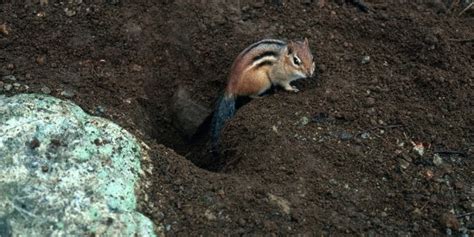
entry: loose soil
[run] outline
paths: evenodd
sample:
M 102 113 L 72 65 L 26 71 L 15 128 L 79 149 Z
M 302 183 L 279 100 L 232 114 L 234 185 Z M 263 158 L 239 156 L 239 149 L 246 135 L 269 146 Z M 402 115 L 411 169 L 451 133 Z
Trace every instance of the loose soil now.
M 5 94 L 50 92 L 54 96 L 72 100 L 90 113 L 105 117 L 123 126 L 145 142 L 154 168 L 150 177 L 151 184 L 142 196 L 142 210 L 168 235 L 250 235 L 277 234 L 392 236 L 424 236 L 474 234 L 474 160 L 474 50 L 472 41 L 474 21 L 472 10 L 458 16 L 462 6 L 446 7 L 442 4 L 415 4 L 421 1 L 375 1 L 367 3 L 373 11 L 365 14 L 352 5 L 326 1 L 294 1 L 246 2 L 215 1 L 205 4 L 188 1 L 64 1 L 50 1 L 47 6 L 17 2 L 0 4 L 0 24 L 5 23 L 7 31 L 0 32 L 0 76 L 13 75 L 21 86 L 0 92 Z M 294 82 L 301 92 L 295 94 L 280 90 L 244 105 L 225 127 L 222 136 L 222 150 L 219 161 L 209 156 L 206 136 L 188 140 L 173 123 L 172 96 L 180 88 L 187 90 L 196 103 L 211 109 L 222 91 L 233 59 L 244 48 L 255 41 L 268 37 L 290 40 L 308 37 L 318 65 L 317 77 Z M 414 150 L 414 144 L 425 149 L 422 155 Z M 368 64 L 361 63 L 364 56 L 371 56 Z M 4 77 L 3 84 L 12 83 Z

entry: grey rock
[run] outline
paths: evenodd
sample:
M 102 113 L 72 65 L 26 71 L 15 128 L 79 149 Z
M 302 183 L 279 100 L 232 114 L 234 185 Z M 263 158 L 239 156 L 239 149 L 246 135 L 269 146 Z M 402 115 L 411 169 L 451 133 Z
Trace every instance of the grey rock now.
M 334 121 L 334 118 L 329 116 L 327 113 L 321 112 L 317 114 L 312 118 L 312 120 L 310 121 L 317 123 L 331 122 Z
M 106 108 L 103 106 L 100 105 L 96 107 L 95 114 L 100 116 L 105 114 L 106 112 Z
M 43 86 L 41 89 L 41 92 L 45 94 L 50 94 L 51 93 L 51 89 L 48 87 L 47 86 Z
M 361 59 L 361 63 L 364 64 L 368 64 L 369 63 L 371 59 L 370 56 L 365 56 Z
M 300 126 L 306 126 L 310 121 L 310 119 L 308 117 L 304 116 L 300 118 L 299 122 Z
M 103 236 L 155 236 L 152 222 L 136 210 L 137 204 L 135 190 L 140 189 L 139 174 L 143 173 L 140 162 L 141 157 L 147 157 L 146 153 L 132 135 L 117 125 L 103 118 L 89 116 L 79 107 L 71 102 L 44 95 L 34 94 L 19 94 L 12 97 L 0 96 L 0 194 L 0 236 L 88 236 L 92 234 Z
M 69 17 L 71 17 L 75 15 L 76 15 L 76 11 L 74 9 L 66 8 L 64 10 L 65 14 Z
M 5 91 L 9 91 L 13 88 L 12 84 L 10 84 L 6 83 L 5 85 L 4 83 L 4 87 Z
M 2 80 L 6 81 L 10 81 L 12 82 L 16 81 L 16 77 L 13 75 L 5 75 L 7 76 L 3 76 L 2 79 Z
M 175 94 L 173 98 L 172 111 L 174 119 L 173 120 L 174 126 L 181 131 L 184 135 L 188 137 L 192 137 L 197 131 L 200 126 L 211 113 L 209 109 L 201 105 L 192 99 L 187 91 L 183 88 L 179 88 Z
M 403 159 L 400 159 L 399 162 L 400 168 L 405 169 L 407 169 L 409 167 L 410 163 L 407 161 Z
M 350 133 L 346 131 L 343 131 L 339 133 L 339 138 L 344 141 L 346 141 L 352 139 L 353 135 Z
M 439 166 L 443 164 L 443 160 L 441 156 L 438 154 L 434 154 L 433 159 L 433 163 L 434 165 Z
M 73 98 L 75 96 L 75 92 L 71 90 L 65 89 L 67 90 L 63 90 L 61 93 L 61 95 L 67 98 Z
M 368 139 L 370 137 L 370 133 L 366 132 L 364 133 L 362 133 L 361 136 L 362 139 Z

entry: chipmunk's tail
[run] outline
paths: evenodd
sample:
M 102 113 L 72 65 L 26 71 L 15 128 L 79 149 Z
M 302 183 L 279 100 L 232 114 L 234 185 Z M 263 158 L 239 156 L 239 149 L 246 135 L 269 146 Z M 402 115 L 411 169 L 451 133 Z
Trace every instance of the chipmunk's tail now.
M 234 97 L 231 97 L 224 95 L 219 98 L 217 105 L 215 109 L 211 123 L 211 150 L 214 154 L 218 153 L 220 142 L 219 137 L 220 139 L 220 133 L 226 122 L 228 120 L 234 116 L 236 108 L 236 102 Z

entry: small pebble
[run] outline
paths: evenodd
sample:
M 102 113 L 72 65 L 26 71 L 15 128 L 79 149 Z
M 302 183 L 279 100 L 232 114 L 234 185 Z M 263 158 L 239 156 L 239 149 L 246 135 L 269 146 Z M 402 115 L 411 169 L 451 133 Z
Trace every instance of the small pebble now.
M 3 80 L 16 81 L 16 77 L 12 75 L 6 75 L 8 76 L 3 76 L 2 79 Z
M 400 167 L 403 169 L 407 169 L 409 167 L 410 163 L 407 161 L 403 159 L 400 159 L 399 162 Z
M 424 173 L 425 177 L 427 180 L 432 180 L 434 176 L 434 175 L 433 171 L 432 171 L 428 169 L 428 171 L 427 169 Z
M 361 138 L 366 139 L 368 139 L 370 136 L 370 134 L 366 132 L 361 134 Z
M 320 64 L 319 66 L 319 70 L 320 72 L 324 72 L 328 69 L 327 68 L 325 64 Z
M 7 64 L 7 69 L 9 70 L 13 70 L 15 67 L 15 65 L 11 63 Z
M 7 83 L 7 84 L 4 85 L 5 92 L 6 91 L 10 91 L 11 90 L 13 86 L 12 85 Z
M 42 65 L 45 63 L 46 57 L 43 55 L 42 55 L 36 58 L 36 60 L 37 64 Z
M 71 98 L 75 96 L 75 93 L 73 91 L 69 90 L 65 90 L 61 92 L 61 95 L 67 98 Z
M 348 132 L 344 131 L 342 131 L 341 133 L 340 131 L 339 137 L 341 140 L 346 141 L 352 139 L 352 134 Z
M 422 215 L 422 211 L 418 208 L 415 208 L 413 211 L 413 215 L 417 216 L 421 216 Z
M 3 35 L 8 35 L 9 33 L 8 27 L 7 27 L 6 23 L 2 24 L 0 26 L 0 33 L 5 34 Z
M 96 115 L 104 115 L 106 111 L 105 107 L 104 107 L 100 105 L 96 107 L 96 112 L 95 110 Z
M 320 123 L 325 122 L 329 120 L 329 115 L 327 113 L 321 112 L 317 114 L 312 118 L 312 122 Z
M 22 85 L 19 83 L 13 83 L 13 85 L 15 88 L 16 89 L 17 89 Z
M 41 92 L 45 94 L 50 94 L 51 93 L 51 89 L 48 87 L 47 86 L 43 86 L 41 89 Z
M 140 65 L 136 64 L 132 64 L 131 69 L 131 70 L 135 72 L 139 72 L 143 71 L 143 67 Z
M 241 217 L 238 221 L 239 225 L 241 226 L 245 226 L 246 225 L 246 221 L 242 218 Z
M 210 221 L 216 220 L 217 219 L 215 215 L 209 210 L 206 210 L 204 214 L 205 217 Z
M 370 97 L 368 98 L 367 98 L 366 102 L 367 106 L 371 107 L 375 105 L 376 102 L 374 98 Z
M 68 8 L 65 8 L 64 10 L 65 12 L 68 17 L 72 17 L 72 16 L 76 15 L 76 11 L 73 10 Z
M 304 116 L 300 119 L 300 125 L 303 126 L 307 125 L 309 122 L 310 121 L 308 117 Z
M 413 223 L 413 229 L 412 227 L 413 231 L 418 232 L 419 230 L 419 224 L 415 223 Z
M 42 18 L 40 17 L 45 17 L 46 15 L 47 14 L 43 11 L 41 11 L 37 13 L 36 16 Z
M 442 157 L 438 154 L 435 154 L 433 158 L 433 162 L 436 166 L 440 166 L 443 162 L 443 161 Z
M 368 64 L 369 63 L 371 59 L 370 56 L 364 56 L 361 61 L 362 64 Z

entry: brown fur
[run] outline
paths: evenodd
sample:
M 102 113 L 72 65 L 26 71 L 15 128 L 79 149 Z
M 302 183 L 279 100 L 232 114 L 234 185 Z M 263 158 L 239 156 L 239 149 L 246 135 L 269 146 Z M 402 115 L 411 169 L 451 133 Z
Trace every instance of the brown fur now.
M 290 86 L 290 82 L 304 76 L 311 76 L 313 69 L 313 57 L 309 48 L 309 44 L 307 38 L 303 41 L 299 41 L 295 42 L 291 41 L 285 46 L 275 45 L 263 45 L 259 47 L 254 47 L 250 46 L 237 56 L 232 66 L 231 71 L 226 89 L 226 96 L 234 98 L 238 96 L 256 96 L 268 89 L 273 84 L 277 84 L 290 91 L 297 91 L 297 89 Z M 255 57 L 269 51 L 274 51 L 280 53 L 276 60 L 272 65 L 266 65 L 258 67 L 252 67 Z M 303 64 L 296 66 L 292 63 L 293 58 L 293 54 L 297 54 Z

